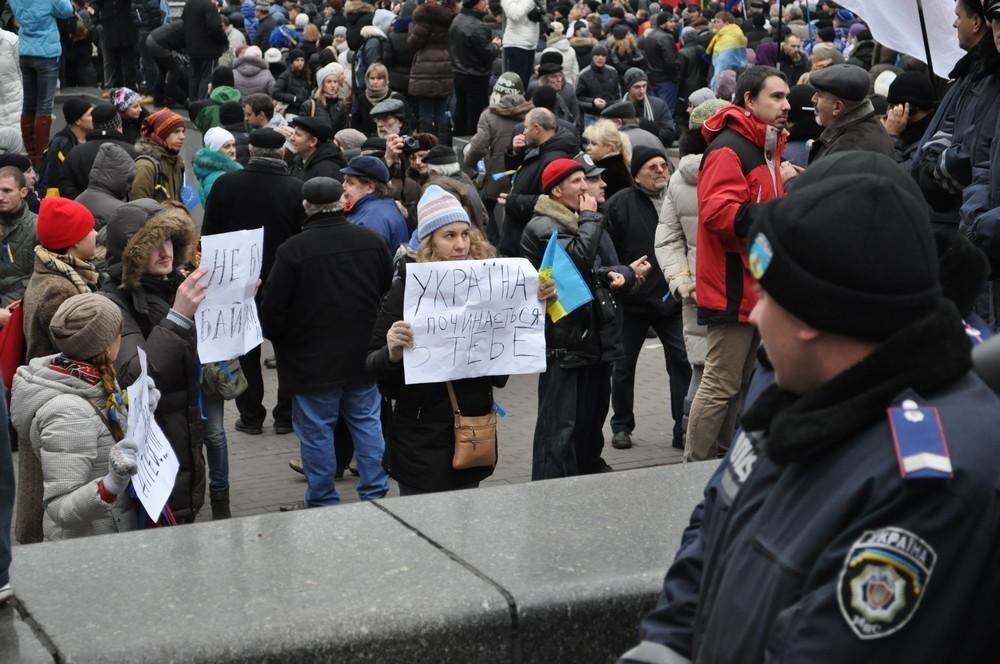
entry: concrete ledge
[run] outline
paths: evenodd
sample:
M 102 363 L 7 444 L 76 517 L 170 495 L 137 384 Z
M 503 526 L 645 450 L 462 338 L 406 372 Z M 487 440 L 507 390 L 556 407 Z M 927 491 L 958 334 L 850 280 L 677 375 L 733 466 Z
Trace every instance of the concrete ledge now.
M 202 662 L 296 661 L 383 662 L 608 662 L 634 643 L 639 616 L 652 605 L 689 515 L 715 463 L 645 469 L 563 480 L 408 498 L 102 537 L 18 547 L 12 575 L 23 617 L 35 621 L 41 640 L 16 618 L 0 615 L 0 636 L 15 630 L 26 648 L 24 661 L 45 659 L 44 638 L 55 648 L 57 661 Z

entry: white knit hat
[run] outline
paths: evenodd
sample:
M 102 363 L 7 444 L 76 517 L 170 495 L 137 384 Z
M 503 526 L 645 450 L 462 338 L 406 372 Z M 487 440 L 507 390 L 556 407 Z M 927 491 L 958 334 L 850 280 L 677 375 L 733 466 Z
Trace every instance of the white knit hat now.
M 218 152 L 227 142 L 235 141 L 234 135 L 226 129 L 219 127 L 213 127 L 205 133 L 203 140 L 205 147 L 214 152 Z
M 319 69 L 316 73 L 317 86 L 321 89 L 326 78 L 332 75 L 342 79 L 344 73 L 344 69 L 338 62 L 330 62 L 330 63 Z
M 429 185 L 419 200 L 417 207 L 418 224 L 417 231 L 418 240 L 422 240 L 430 235 L 435 231 L 449 224 L 456 222 L 463 222 L 471 226 L 469 216 L 458 200 L 451 194 L 437 185 Z

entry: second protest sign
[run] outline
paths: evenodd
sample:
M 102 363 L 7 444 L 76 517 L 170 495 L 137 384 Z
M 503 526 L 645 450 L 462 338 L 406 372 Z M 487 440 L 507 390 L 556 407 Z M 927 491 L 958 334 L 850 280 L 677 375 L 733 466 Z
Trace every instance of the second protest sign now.
M 403 358 L 406 384 L 418 384 L 484 376 L 544 372 L 546 367 L 545 342 L 545 305 L 538 300 L 538 273 L 527 260 L 519 258 L 467 261 L 445 261 L 407 264 L 403 318 L 411 324 L 415 348 L 405 350 Z

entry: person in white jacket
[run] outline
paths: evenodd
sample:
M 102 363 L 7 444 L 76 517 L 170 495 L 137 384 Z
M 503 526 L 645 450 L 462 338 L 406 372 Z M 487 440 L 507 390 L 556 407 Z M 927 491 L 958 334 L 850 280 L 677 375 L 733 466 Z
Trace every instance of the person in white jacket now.
M 698 220 L 697 180 L 705 144 L 701 131 L 703 121 L 730 103 L 723 100 L 713 99 L 702 103 L 692 111 L 689 126 L 691 131 L 685 134 L 680 143 L 681 158 L 677 168 L 670 178 L 660 211 L 659 220 L 654 239 L 655 256 L 672 295 L 682 302 L 683 331 L 686 353 L 692 368 L 692 378 L 685 401 L 684 415 L 686 421 L 692 400 L 702 377 L 706 353 L 706 328 L 697 321 L 695 260 Z M 723 450 L 729 441 L 721 441 Z
M 23 99 L 22 79 L 18 59 L 18 34 L 0 28 L 0 127 L 19 127 L 19 122 Z
M 56 312 L 48 329 L 60 353 L 38 358 L 17 370 L 12 389 L 11 416 L 21 441 L 30 441 L 31 449 L 20 452 L 37 454 L 41 462 L 44 506 L 43 531 L 44 540 L 57 540 L 132 530 L 138 525 L 134 503 L 126 489 L 137 468 L 138 443 L 126 437 L 127 407 L 123 392 L 116 381 L 115 360 L 121 343 L 122 313 L 114 302 L 100 294 L 88 293 L 69 297 Z M 148 399 L 154 411 L 159 394 L 147 378 Z
M 504 27 L 502 39 L 504 71 L 511 71 L 518 74 L 522 81 L 530 81 L 534 68 L 534 56 L 538 46 L 540 30 L 539 26 L 544 16 L 544 3 L 540 8 L 538 0 L 501 0 L 504 20 Z

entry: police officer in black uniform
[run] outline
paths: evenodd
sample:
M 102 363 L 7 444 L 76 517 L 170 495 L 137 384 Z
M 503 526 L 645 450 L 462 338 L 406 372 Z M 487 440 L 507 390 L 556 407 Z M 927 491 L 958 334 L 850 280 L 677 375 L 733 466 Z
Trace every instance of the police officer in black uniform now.
M 971 369 L 970 343 L 957 308 L 942 297 L 927 205 L 891 177 L 852 170 L 798 187 L 786 198 L 751 208 L 748 263 L 762 294 L 750 318 L 760 331 L 768 363 L 754 381 L 765 386 L 750 399 L 731 450 L 707 485 L 702 503 L 695 509 L 657 605 L 641 622 L 640 644 L 622 657 L 620 664 L 754 662 L 994 662 L 1000 649 L 1000 633 L 994 623 L 1000 609 L 1000 433 L 1000 400 Z

